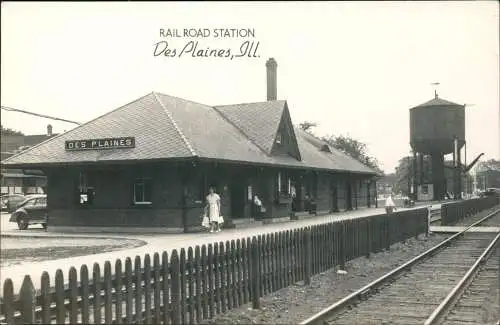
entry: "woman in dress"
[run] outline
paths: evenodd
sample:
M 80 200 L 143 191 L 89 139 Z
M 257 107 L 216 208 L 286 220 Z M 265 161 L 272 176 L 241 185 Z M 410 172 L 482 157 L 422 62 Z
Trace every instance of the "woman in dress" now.
M 392 198 L 392 192 L 387 198 L 385 202 L 385 209 L 387 214 L 389 214 L 396 210 L 395 204 Z
M 207 203 L 208 217 L 211 225 L 210 232 L 213 233 L 214 231 L 217 232 L 221 231 L 219 223 L 220 221 L 220 197 L 215 191 L 214 187 L 210 187 L 209 190 L 209 194 L 208 194 L 206 199 Z

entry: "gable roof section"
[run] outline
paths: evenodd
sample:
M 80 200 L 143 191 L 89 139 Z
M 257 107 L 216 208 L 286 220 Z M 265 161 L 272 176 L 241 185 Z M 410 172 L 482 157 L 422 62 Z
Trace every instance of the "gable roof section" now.
M 287 103 L 285 102 L 280 121 L 278 125 L 277 130 L 274 137 L 273 144 L 271 151 L 271 154 L 274 155 L 274 151 L 276 150 L 278 145 L 276 142 L 277 133 L 281 128 L 282 137 L 288 137 L 289 142 L 288 151 L 288 155 L 292 156 L 298 160 L 301 160 L 300 150 L 298 146 L 293 124 L 292 123 Z M 284 134 L 283 131 L 287 131 Z
M 267 155 L 270 155 L 283 113 L 285 101 L 281 100 L 277 101 L 273 101 L 219 106 L 214 106 L 214 108 L 236 127 Z

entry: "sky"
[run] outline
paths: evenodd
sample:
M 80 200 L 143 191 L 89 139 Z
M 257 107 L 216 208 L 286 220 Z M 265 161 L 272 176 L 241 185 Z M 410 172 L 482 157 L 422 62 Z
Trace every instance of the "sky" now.
M 466 114 L 467 161 L 471 161 L 480 153 L 486 153 L 483 159 L 500 158 L 499 49 L 499 6 L 497 1 L 387 2 L 222 2 L 201 3 L 120 2 L 59 3 L 1 2 L 1 105 L 80 122 L 86 122 L 153 91 L 212 105 L 266 101 L 266 60 L 272 56 L 278 63 L 277 84 L 278 99 L 287 100 L 293 122 L 312 121 L 319 124 L 315 131 L 317 135 L 348 135 L 365 143 L 385 172 L 393 172 L 400 158 L 410 154 L 409 135 L 409 109 L 435 97 L 432 82 L 439 82 L 438 94 L 441 98 L 467 106 Z M 30 134 L 46 133 L 46 124 L 53 124 L 54 134 L 72 129 L 75 125 L 2 110 L 1 125 Z M 254 57 L 193 57 L 188 53 L 177 56 L 191 41 L 198 42 L 198 49 L 230 49 L 235 55 L 245 41 L 259 45 Z M 251 29 L 256 37 L 216 37 L 214 29 Z M 169 49 L 176 49 L 176 56 L 155 55 L 155 44 L 167 40 Z M 184 29 L 208 30 L 209 35 L 196 37 L 183 36 Z M 178 31 L 181 37 L 161 37 L 160 30 Z

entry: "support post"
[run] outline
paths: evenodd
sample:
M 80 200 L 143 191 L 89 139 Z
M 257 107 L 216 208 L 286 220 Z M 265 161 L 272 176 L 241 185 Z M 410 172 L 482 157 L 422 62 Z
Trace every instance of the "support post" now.
M 413 153 L 413 194 L 411 198 L 415 201 L 417 200 L 417 189 L 419 184 L 418 183 L 417 174 L 418 176 L 417 163 L 417 154 L 414 150 Z
M 305 275 L 304 284 L 306 285 L 310 285 L 311 281 L 312 265 L 312 242 L 311 233 L 311 229 L 310 227 L 306 229 L 305 234 L 305 246 L 306 250 L 305 259 Z

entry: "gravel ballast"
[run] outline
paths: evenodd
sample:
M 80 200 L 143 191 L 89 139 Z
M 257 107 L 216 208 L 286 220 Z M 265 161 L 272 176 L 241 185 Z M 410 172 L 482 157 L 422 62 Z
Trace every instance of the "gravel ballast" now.
M 261 298 L 261 310 L 252 310 L 250 303 L 216 316 L 210 320 L 206 320 L 201 324 L 297 324 L 383 275 L 391 270 L 439 243 L 450 236 L 450 234 L 430 234 L 427 238 L 422 234 L 418 239 L 412 238 L 403 243 L 392 244 L 390 251 L 383 251 L 372 255 L 369 259 L 361 257 L 346 263 L 347 274 L 338 274 L 335 268 L 321 274 L 316 275 L 311 278 L 311 285 L 307 286 L 300 282 Z

